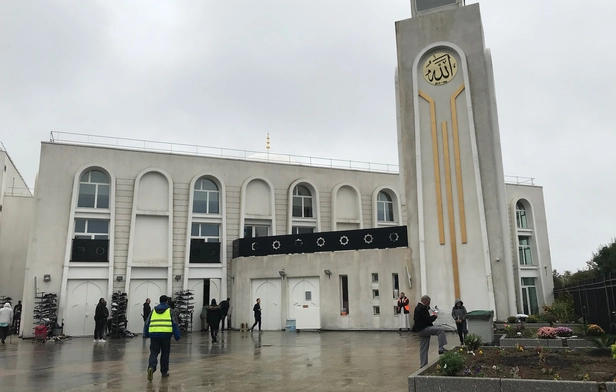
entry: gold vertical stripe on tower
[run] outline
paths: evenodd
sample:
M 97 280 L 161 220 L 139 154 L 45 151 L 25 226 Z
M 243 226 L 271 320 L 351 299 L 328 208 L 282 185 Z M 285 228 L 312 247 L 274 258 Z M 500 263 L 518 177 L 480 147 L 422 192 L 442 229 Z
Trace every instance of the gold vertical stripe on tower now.
M 450 239 L 451 244 L 452 260 L 454 284 L 455 298 L 460 298 L 460 288 L 458 271 L 457 248 L 454 213 L 452 185 L 451 176 L 451 167 L 449 151 L 448 133 L 446 121 L 442 121 L 442 132 L 444 156 L 444 160 L 446 181 L 446 187 L 448 211 Z
M 460 151 L 458 125 L 457 110 L 456 99 L 464 89 L 466 85 L 462 84 L 453 94 L 450 99 L 451 107 L 452 123 L 454 147 L 454 154 L 457 186 L 457 190 L 459 213 L 460 220 L 461 240 L 463 244 L 467 244 L 467 235 L 465 215 L 464 197 L 461 166 Z
M 426 100 L 430 106 L 431 129 L 432 135 L 433 159 L 434 173 L 435 179 L 438 225 L 440 245 L 445 245 L 444 227 L 443 216 L 442 197 L 439 160 L 438 147 L 438 135 L 436 119 L 435 101 L 429 96 L 419 89 L 419 96 Z

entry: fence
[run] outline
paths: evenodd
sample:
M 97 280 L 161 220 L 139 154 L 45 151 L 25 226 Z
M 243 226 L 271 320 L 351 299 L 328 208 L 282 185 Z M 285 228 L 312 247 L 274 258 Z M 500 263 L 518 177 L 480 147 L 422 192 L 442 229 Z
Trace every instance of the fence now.
M 575 310 L 576 314 L 583 316 L 586 322 L 596 324 L 602 327 L 608 333 L 616 334 L 616 271 L 604 277 L 586 280 L 563 288 L 554 290 L 554 294 L 557 299 L 565 295 L 570 295 L 573 297 Z

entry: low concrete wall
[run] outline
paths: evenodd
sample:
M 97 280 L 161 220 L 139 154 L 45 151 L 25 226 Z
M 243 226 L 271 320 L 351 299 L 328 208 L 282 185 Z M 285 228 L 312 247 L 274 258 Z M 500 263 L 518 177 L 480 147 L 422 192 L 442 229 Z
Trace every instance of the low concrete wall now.
M 545 380 L 509 379 L 462 377 L 432 376 L 424 376 L 420 374 L 437 361 L 435 359 L 428 367 L 420 369 L 408 378 L 408 392 L 458 391 L 504 392 L 532 391 L 551 392 L 616 392 L 616 383 L 612 382 L 604 383 L 595 382 L 571 381 L 557 380 L 559 381 Z
M 530 347 L 542 346 L 554 348 L 560 348 L 564 347 L 573 348 L 590 348 L 594 347 L 591 342 L 585 339 L 570 338 L 566 339 L 539 339 L 511 338 L 506 338 L 504 334 L 500 339 L 499 344 L 502 347 L 514 347 L 518 344 Z

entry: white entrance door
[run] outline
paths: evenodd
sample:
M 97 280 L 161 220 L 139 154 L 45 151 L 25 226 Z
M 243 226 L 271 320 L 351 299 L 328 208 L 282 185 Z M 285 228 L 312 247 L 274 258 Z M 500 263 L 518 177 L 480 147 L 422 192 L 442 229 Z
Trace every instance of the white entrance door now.
M 288 278 L 289 299 L 288 316 L 290 318 L 297 319 L 296 310 L 305 306 L 311 307 L 320 307 L 320 302 L 319 277 L 308 277 L 306 278 Z
M 152 311 L 155 306 L 159 304 L 159 299 L 162 294 L 169 295 L 166 291 L 167 287 L 166 280 L 162 279 L 151 280 L 135 279 L 136 280 L 131 280 L 128 298 L 129 304 L 127 311 L 128 323 L 128 330 L 131 332 L 141 334 L 143 331 L 144 322 L 142 317 L 143 311 L 143 304 L 147 298 L 151 299 L 151 304 Z
M 250 305 L 249 312 L 251 321 L 249 325 L 254 324 L 254 314 L 252 310 L 257 298 L 261 298 L 262 320 L 262 330 L 280 330 L 284 328 L 282 321 L 281 304 L 281 283 L 280 279 L 257 279 L 252 281 L 252 301 Z
M 80 336 L 93 335 L 95 324 L 94 320 L 95 310 L 100 298 L 105 298 L 108 303 L 108 310 L 110 303 L 107 297 L 108 280 L 68 280 L 67 285 L 67 307 L 64 333 L 71 336 Z M 59 319 L 59 324 L 63 323 Z

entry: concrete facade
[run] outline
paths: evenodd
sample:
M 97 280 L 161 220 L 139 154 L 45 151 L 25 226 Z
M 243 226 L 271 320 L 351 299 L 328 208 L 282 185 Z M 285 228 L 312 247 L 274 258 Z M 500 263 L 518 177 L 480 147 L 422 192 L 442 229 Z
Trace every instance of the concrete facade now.
M 31 192 L 8 154 L 0 143 L 0 272 L 0 296 L 7 296 L 13 298 L 15 304 L 22 296 L 29 236 L 32 223 L 34 200 Z
M 287 213 L 291 206 L 290 192 L 297 183 L 305 184 L 314 191 L 313 198 L 316 208 L 314 222 L 323 231 L 330 231 L 334 225 L 339 229 L 376 227 L 381 225 L 375 221 L 376 193 L 385 191 L 393 198 L 394 220 L 385 224 L 402 225 L 406 224 L 399 194 L 398 175 L 350 170 L 343 170 L 238 160 L 167 154 L 54 143 L 43 143 L 42 148 L 33 229 L 30 243 L 24 294 L 24 325 L 30 325 L 35 293 L 35 279 L 38 292 L 56 292 L 60 297 L 58 318 L 66 321 L 68 331 L 75 335 L 88 334 L 91 322 L 88 318 L 99 297 L 109 298 L 114 291 L 129 292 L 129 319 L 138 320 L 144 292 L 154 301 L 161 294 L 169 294 L 181 289 L 193 289 L 205 279 L 209 279 L 211 297 L 218 300 L 232 294 L 229 269 L 232 241 L 243 236 L 246 226 L 260 224 L 269 227 L 269 235 L 289 234 L 296 223 Z M 109 221 L 109 263 L 71 262 L 71 243 L 77 234 L 75 221 L 88 219 Z M 192 264 L 188 262 L 192 223 L 219 224 L 221 248 L 220 264 Z M 109 199 L 107 208 L 82 208 L 78 206 L 81 178 L 91 170 L 104 173 L 109 183 Z M 212 179 L 220 191 L 220 212 L 213 214 L 196 214 L 192 210 L 195 182 L 202 178 Z M 238 305 L 244 303 L 250 309 L 251 298 L 237 298 Z M 51 275 L 51 281 L 43 282 L 44 274 Z M 73 309 L 82 309 L 80 314 L 74 314 Z M 133 323 L 132 328 L 137 329 L 139 323 Z
M 421 277 L 421 293 L 429 294 L 440 303 L 453 303 L 455 298 L 461 297 L 474 308 L 495 310 L 499 319 L 516 312 L 515 282 L 513 277 L 510 235 L 507 213 L 507 204 L 490 52 L 485 47 L 478 3 L 458 8 L 459 4 L 396 23 L 398 54 L 397 80 L 400 158 L 409 217 L 409 245 L 418 251 L 413 254 L 414 274 Z

